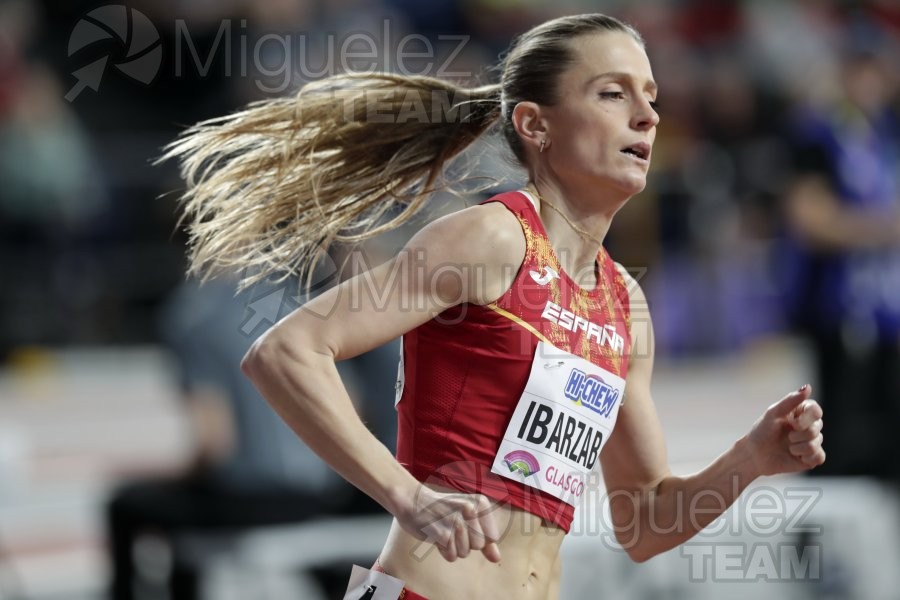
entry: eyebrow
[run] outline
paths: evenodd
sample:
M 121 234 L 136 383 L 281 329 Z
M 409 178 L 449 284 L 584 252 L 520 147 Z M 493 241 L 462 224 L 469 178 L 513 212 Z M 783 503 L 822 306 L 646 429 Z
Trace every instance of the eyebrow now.
M 587 80 L 584 87 L 588 87 L 596 80 L 604 78 L 615 79 L 634 79 L 633 75 L 625 72 L 617 71 L 611 71 L 609 72 L 601 73 L 593 76 Z M 658 92 L 658 85 L 653 79 L 645 81 L 644 88 L 652 92 Z

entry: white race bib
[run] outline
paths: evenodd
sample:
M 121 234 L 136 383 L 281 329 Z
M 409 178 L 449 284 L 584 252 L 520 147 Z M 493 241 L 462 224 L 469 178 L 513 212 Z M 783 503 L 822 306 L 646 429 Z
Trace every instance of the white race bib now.
M 398 600 L 404 588 L 404 582 L 381 572 L 370 570 L 353 564 L 350 580 L 343 600 Z
M 584 491 L 586 475 L 597 466 L 597 459 L 615 424 L 625 385 L 624 379 L 586 360 L 540 341 L 536 349 L 529 378 L 502 440 L 492 466 L 492 472 L 548 493 L 571 505 L 576 505 Z

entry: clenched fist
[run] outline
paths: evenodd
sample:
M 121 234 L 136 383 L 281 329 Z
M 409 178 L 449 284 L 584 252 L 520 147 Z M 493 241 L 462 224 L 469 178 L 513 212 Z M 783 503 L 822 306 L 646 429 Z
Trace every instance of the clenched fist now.
M 779 401 L 769 407 L 752 428 L 748 436 L 754 462 L 762 475 L 797 472 L 810 469 L 823 463 L 825 459 L 825 452 L 822 446 L 823 411 L 818 403 L 810 398 L 811 386 L 805 385 L 798 390 L 787 395 Z

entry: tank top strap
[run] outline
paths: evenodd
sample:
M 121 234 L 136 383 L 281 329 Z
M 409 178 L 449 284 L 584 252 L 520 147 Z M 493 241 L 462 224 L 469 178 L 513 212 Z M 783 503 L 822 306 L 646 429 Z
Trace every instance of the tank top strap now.
M 512 212 L 518 214 L 528 213 L 529 221 L 533 221 L 535 216 L 537 218 L 536 201 L 526 190 L 518 190 L 500 193 L 480 202 L 482 205 L 494 202 L 498 202 L 504 205 Z

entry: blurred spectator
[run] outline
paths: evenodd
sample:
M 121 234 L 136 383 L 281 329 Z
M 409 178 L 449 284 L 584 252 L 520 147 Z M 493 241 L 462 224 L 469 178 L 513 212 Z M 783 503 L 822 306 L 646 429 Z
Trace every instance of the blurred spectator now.
M 900 452 L 894 438 L 894 429 L 900 420 L 900 178 L 900 125 L 891 105 L 897 94 L 876 55 L 853 51 L 844 58 L 840 71 L 840 91 L 828 103 L 802 106 L 795 116 L 792 127 L 796 173 L 787 195 L 787 218 L 793 237 L 791 251 L 784 257 L 795 322 L 804 327 L 813 342 L 819 381 L 817 396 L 828 416 L 827 462 L 818 472 L 829 474 L 866 474 L 897 479 L 900 474 Z
M 109 204 L 103 177 L 86 132 L 63 100 L 63 91 L 56 76 L 42 63 L 9 67 L 7 86 L 0 94 L 5 112 L 0 115 L 0 248 L 0 268 L 4 283 L 0 296 L 0 356 L 5 345 L 48 343 L 75 338 L 89 338 L 98 321 L 90 312 L 93 301 L 100 294 L 98 278 L 90 272 L 90 245 L 100 229 Z
M 253 339 L 297 296 L 296 283 L 277 286 L 256 286 L 235 297 L 232 283 L 214 280 L 202 286 L 189 281 L 176 290 L 162 314 L 162 337 L 179 364 L 187 409 L 195 429 L 196 447 L 194 463 L 187 472 L 173 479 L 141 481 L 124 486 L 111 501 L 108 508 L 110 547 L 114 564 L 113 598 L 120 600 L 134 598 L 135 565 L 132 556 L 135 541 L 144 533 L 157 533 L 170 540 L 179 533 L 239 528 L 301 521 L 325 513 L 350 513 L 374 511 L 377 507 L 329 469 L 283 424 L 239 369 L 240 361 Z M 366 356 L 365 360 L 376 368 L 365 371 L 365 383 L 346 370 L 354 363 L 341 363 L 342 376 L 351 382 L 351 397 L 360 397 L 354 390 L 365 390 L 364 400 L 391 410 L 397 355 L 393 347 Z M 197 574 L 176 555 L 169 581 L 173 599 L 196 598 Z

